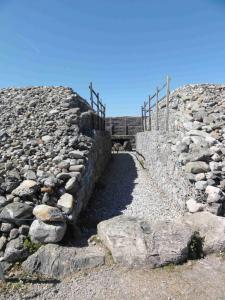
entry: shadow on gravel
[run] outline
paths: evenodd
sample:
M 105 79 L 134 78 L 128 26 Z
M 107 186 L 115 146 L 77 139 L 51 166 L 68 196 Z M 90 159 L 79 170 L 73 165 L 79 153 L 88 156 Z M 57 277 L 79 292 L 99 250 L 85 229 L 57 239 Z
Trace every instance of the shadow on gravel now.
M 81 214 L 79 227 L 84 231 L 87 230 L 90 235 L 95 233 L 96 231 L 97 224 L 102 221 L 122 214 L 122 211 L 126 209 L 126 206 L 130 204 L 133 199 L 132 194 L 135 184 L 135 180 L 137 177 L 137 170 L 133 159 L 130 153 L 119 153 L 117 154 L 112 154 L 112 158 L 108 166 L 103 175 L 97 184 L 95 190 L 87 208 L 86 211 Z
M 14 277 L 12 278 L 6 278 L 6 282 L 9 283 L 16 283 L 20 282 L 24 283 L 41 284 L 57 284 L 61 282 L 60 280 L 54 279 L 43 279 L 37 278 L 39 279 L 29 278 L 18 277 Z

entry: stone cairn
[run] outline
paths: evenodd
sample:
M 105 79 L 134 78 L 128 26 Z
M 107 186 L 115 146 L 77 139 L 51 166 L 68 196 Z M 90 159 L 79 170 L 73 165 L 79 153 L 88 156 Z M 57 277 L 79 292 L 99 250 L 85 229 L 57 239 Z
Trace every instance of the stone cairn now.
M 174 111 L 171 115 L 171 123 L 174 127 L 169 130 L 176 133 L 175 137 L 172 141 L 172 150 L 178 156 L 178 160 L 190 182 L 195 188 L 195 193 L 186 203 L 188 211 L 192 213 L 205 210 L 217 215 L 223 216 L 225 212 L 225 85 L 200 84 L 202 85 L 188 85 L 175 91 L 171 96 L 171 107 Z
M 29 250 L 25 243 L 56 243 L 62 240 L 66 232 L 68 223 L 74 223 L 76 218 L 82 207 L 80 199 L 85 197 L 86 190 L 81 188 L 84 183 L 82 183 L 86 170 L 90 173 L 89 156 L 94 147 L 95 141 L 93 137 L 83 134 L 82 127 L 88 115 L 94 114 L 90 109 L 89 105 L 78 94 L 74 93 L 72 89 L 63 87 L 34 87 L 22 89 L 10 88 L 0 90 L 0 223 L 0 260 L 11 263 L 17 261 L 24 260 L 29 254 Z

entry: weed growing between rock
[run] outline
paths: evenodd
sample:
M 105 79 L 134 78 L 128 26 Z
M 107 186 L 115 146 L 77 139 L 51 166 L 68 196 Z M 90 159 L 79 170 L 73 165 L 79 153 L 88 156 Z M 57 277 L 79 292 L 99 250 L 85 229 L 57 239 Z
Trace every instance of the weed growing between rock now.
M 41 243 L 36 243 L 32 242 L 29 236 L 24 240 L 24 248 L 26 248 L 29 252 L 30 255 L 36 252 L 42 245 Z
M 193 236 L 192 237 L 191 241 L 188 246 L 189 259 L 195 260 L 196 259 L 200 259 L 204 257 L 203 247 L 204 239 L 205 238 L 202 238 L 198 232 L 194 232 Z

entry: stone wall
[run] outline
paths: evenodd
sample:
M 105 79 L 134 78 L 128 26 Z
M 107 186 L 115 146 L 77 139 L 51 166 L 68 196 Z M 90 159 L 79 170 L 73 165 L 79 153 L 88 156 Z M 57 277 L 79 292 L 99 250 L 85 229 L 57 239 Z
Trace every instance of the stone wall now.
M 36 243 L 56 243 L 62 240 L 67 230 L 68 224 L 76 224 L 80 212 L 85 209 L 96 182 L 109 161 L 111 154 L 111 142 L 109 133 L 95 129 L 101 121 L 92 110 L 89 104 L 71 89 L 63 87 L 33 87 L 20 89 L 12 88 L 0 90 L 0 227 L 0 255 L 6 262 L 12 262 L 23 259 L 29 255 L 29 247 L 23 246 L 31 240 Z
M 225 141 L 225 106 L 224 102 L 225 94 L 225 85 L 201 84 L 203 85 L 188 85 L 178 89 L 171 94 L 169 108 L 169 132 L 165 132 L 165 118 L 166 112 L 165 101 L 160 103 L 159 118 L 159 131 L 155 130 L 156 118 L 155 110 L 152 115 L 152 126 L 153 130 L 142 133 L 138 133 L 136 139 L 136 150 L 144 156 L 147 167 L 165 193 L 169 200 L 173 197 L 177 197 L 181 206 L 186 205 L 189 212 L 193 213 L 202 210 L 206 210 L 218 215 L 224 215 L 225 169 L 224 149 Z
M 177 158 L 171 150 L 171 143 L 170 136 L 164 133 L 159 134 L 157 131 L 150 131 L 152 132 L 145 131 L 147 132 L 138 133 L 136 136 L 136 151 L 142 155 L 138 158 L 143 162 L 144 166 L 148 169 L 151 174 L 151 176 L 158 184 L 159 188 L 168 199 L 168 201 L 172 201 L 173 203 L 177 203 L 176 211 L 183 211 L 185 207 L 185 203 L 192 195 L 194 191 L 192 186 L 184 175 L 177 161 Z

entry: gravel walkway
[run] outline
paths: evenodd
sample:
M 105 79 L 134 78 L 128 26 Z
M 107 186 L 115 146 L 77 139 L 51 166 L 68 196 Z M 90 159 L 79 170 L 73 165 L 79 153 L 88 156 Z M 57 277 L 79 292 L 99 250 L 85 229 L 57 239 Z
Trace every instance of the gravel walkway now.
M 169 201 L 168 200 L 151 177 L 147 170 L 144 169 L 138 161 L 133 153 L 126 152 L 124 153 L 113 154 L 112 161 L 109 166 L 102 179 L 103 185 L 95 192 L 88 210 L 89 220 L 93 222 L 98 223 L 102 220 L 108 219 L 121 214 L 153 220 L 164 220 L 173 219 L 181 214 L 183 211 L 178 203 Z
M 219 300 L 225 299 L 225 263 L 224 259 L 214 256 L 209 256 L 202 260 L 190 262 L 184 265 L 164 267 L 160 269 L 150 270 L 129 269 L 116 266 L 111 267 L 105 266 L 101 268 L 78 273 L 73 276 L 67 278 L 60 283 L 53 284 L 40 281 L 32 284 L 30 283 L 25 284 L 19 283 L 14 283 L 14 289 L 7 294 L 0 290 L 0 300 L 36 299 L 41 300 L 60 300 L 64 299 L 89 300 L 135 300 L 139 299 L 148 300 L 192 300 L 196 299 L 201 300 Z

